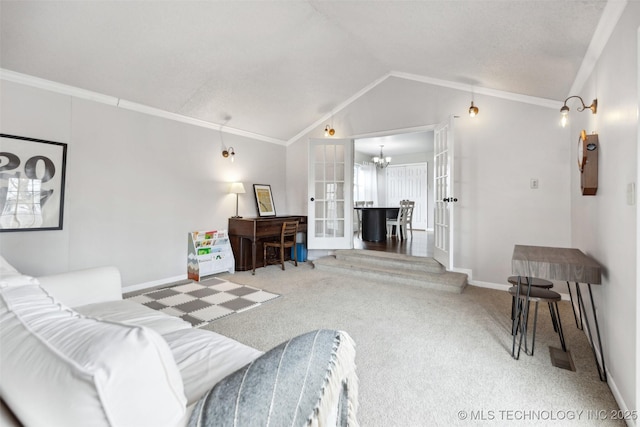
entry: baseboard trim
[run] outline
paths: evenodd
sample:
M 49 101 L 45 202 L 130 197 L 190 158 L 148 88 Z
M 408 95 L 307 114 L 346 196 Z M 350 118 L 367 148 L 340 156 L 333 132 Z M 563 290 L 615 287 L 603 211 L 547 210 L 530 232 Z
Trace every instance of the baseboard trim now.
M 311 261 L 318 259 L 322 257 L 331 255 L 335 254 L 335 250 L 321 249 L 309 249 L 307 252 L 307 258 L 310 262 Z
M 626 414 L 633 414 L 635 411 L 630 410 L 623 398 L 619 390 L 616 385 L 615 381 L 613 377 L 608 369 L 606 369 L 607 375 L 607 383 L 614 397 L 620 408 L 621 415 Z M 628 427 L 636 427 L 637 425 L 636 421 L 631 418 L 633 417 L 626 417 L 625 421 Z M 597 369 L 594 365 L 593 369 Z
M 473 282 L 473 270 L 469 269 L 459 268 L 454 267 L 449 271 L 466 274 L 468 278 L 468 282 L 469 284 L 472 280 Z
M 634 412 L 629 408 L 618 388 L 616 384 L 614 376 L 612 375 L 607 366 L 605 368 L 607 381 L 606 381 L 617 403 L 620 408 L 621 414 L 629 413 L 630 414 Z M 582 312 L 580 320 L 583 326 L 582 330 L 587 340 L 594 348 L 594 349 L 600 361 L 600 348 L 597 342 L 591 342 L 584 320 L 586 313 Z M 631 427 L 635 427 L 638 425 L 635 420 L 626 417 L 625 421 L 627 426 Z M 575 312 L 579 313 L 577 298 L 573 304 Z M 597 370 L 596 362 L 591 356 L 592 362 L 592 369 Z M 594 328 L 593 319 L 591 316 L 591 327 Z M 591 309 L 590 306 L 587 310 L 591 313 Z M 591 332 L 595 334 L 595 331 Z
M 468 280 L 468 284 L 474 286 L 478 287 L 504 291 L 507 292 L 511 285 L 509 284 L 501 284 L 490 282 L 486 282 L 474 280 Z M 570 298 L 568 294 L 561 292 L 555 291 L 560 294 L 563 301 L 570 301 Z M 465 272 L 464 270 L 460 272 Z
M 135 291 L 143 290 L 163 285 L 178 281 L 187 279 L 187 273 L 182 275 L 176 276 L 170 278 L 160 279 L 156 280 L 128 286 L 122 288 L 123 294 Z
M 506 293 L 510 287 L 509 285 L 505 284 L 500 284 L 496 283 L 479 281 L 475 280 L 469 280 L 467 284 L 478 287 L 491 289 L 505 291 Z

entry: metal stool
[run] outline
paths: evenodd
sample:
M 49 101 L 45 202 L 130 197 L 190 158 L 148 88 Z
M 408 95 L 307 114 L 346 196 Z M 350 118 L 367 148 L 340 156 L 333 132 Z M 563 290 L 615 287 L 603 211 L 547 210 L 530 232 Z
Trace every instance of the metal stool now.
M 518 286 L 518 281 L 520 278 L 520 284 L 523 286 L 527 286 L 530 280 L 532 286 L 545 289 L 549 289 L 553 287 L 553 283 L 547 280 L 538 278 L 532 278 L 515 276 L 511 276 L 507 279 L 510 284 L 514 286 Z M 516 308 L 515 303 L 516 303 L 515 299 L 517 298 L 513 294 L 512 299 L 511 316 L 512 322 L 515 317 L 515 312 Z M 515 330 L 512 330 L 512 334 L 515 334 Z M 557 332 L 555 325 L 554 326 L 554 330 Z
M 553 283 L 547 280 L 538 278 L 529 278 L 522 276 L 524 277 L 520 277 L 520 284 L 525 286 L 529 285 L 529 279 L 531 282 L 531 286 L 547 289 L 553 288 Z M 518 285 L 519 276 L 510 276 L 507 281 L 514 286 Z
M 519 290 L 517 286 L 510 287 L 509 292 L 514 298 L 519 297 L 518 307 L 517 322 L 514 333 L 517 334 L 519 329 L 524 336 L 525 344 L 525 353 L 528 354 L 527 343 L 526 319 L 528 319 L 530 302 L 536 302 L 535 310 L 531 351 L 530 355 L 534 354 L 536 328 L 539 302 L 547 302 L 549 306 L 552 323 L 554 327 L 554 331 L 558 333 L 562 349 L 566 353 L 566 346 L 557 303 L 561 300 L 561 295 L 553 291 L 533 286 L 521 285 Z M 518 357 L 522 344 L 522 335 L 518 351 Z M 525 320 L 521 322 L 520 312 Z M 515 336 L 514 338 L 514 351 L 515 349 Z

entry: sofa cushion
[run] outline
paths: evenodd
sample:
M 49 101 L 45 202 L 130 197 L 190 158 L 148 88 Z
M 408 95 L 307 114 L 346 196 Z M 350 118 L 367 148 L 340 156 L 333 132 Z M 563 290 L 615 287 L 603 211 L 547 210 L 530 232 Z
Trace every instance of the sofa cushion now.
M 16 275 L 20 275 L 16 268 L 11 265 L 4 257 L 0 256 L 0 279 L 10 276 Z
M 39 286 L 27 285 L 0 289 L 0 386 L 0 394 L 24 425 L 97 426 L 175 426 L 185 413 L 186 403 L 181 378 L 169 348 L 160 335 L 148 328 L 98 320 L 83 316 L 59 303 Z
M 19 286 L 27 284 L 38 284 L 38 282 L 35 278 L 21 274 L 18 270 L 6 261 L 5 257 L 0 256 L 0 287 L 13 286 Z
M 13 275 L 6 275 L 0 278 L 0 288 L 12 286 L 34 285 L 38 285 L 39 283 L 37 279 L 33 277 L 19 274 Z
M 100 302 L 122 300 L 122 288 L 120 272 L 116 267 L 110 266 L 106 267 L 96 267 L 38 277 L 40 284 L 46 291 L 68 307 L 74 307 Z
M 177 331 L 162 335 L 169 345 L 182 376 L 186 396 L 189 404 L 196 402 L 204 393 L 212 388 L 217 382 L 260 356 L 262 352 L 225 336 L 209 331 L 198 329 L 189 329 Z
M 166 314 L 129 300 L 119 300 L 90 304 L 73 308 L 78 312 L 86 316 L 93 317 L 98 319 L 125 323 L 147 327 L 152 329 L 161 334 L 179 330 L 191 328 L 191 324 L 177 317 Z
M 8 263 L 4 257 L 0 256 L 0 288 L 11 286 L 34 285 L 39 284 L 39 281 L 35 278 L 31 276 L 24 275 L 18 271 L 15 267 Z
M 355 370 L 355 347 L 349 335 L 342 331 L 318 330 L 301 335 L 279 345 L 243 368 L 223 379 L 196 404 L 189 421 L 189 427 L 217 427 L 255 425 L 320 426 L 328 425 L 357 426 L 358 382 Z

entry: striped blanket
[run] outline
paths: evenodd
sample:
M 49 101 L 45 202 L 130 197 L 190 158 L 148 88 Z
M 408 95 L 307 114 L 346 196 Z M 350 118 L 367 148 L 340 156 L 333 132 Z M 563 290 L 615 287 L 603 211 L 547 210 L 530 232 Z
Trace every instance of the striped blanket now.
M 264 426 L 359 426 L 356 418 L 358 381 L 355 371 L 355 346 L 349 335 L 343 331 L 317 330 L 292 338 L 269 351 L 254 361 L 219 382 L 198 402 L 190 418 L 189 427 Z

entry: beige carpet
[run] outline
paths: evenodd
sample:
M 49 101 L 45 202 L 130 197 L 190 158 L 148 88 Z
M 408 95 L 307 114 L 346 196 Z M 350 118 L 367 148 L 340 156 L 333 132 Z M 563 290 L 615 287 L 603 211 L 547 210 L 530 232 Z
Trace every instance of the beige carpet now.
M 360 381 L 360 409 L 358 415 L 361 426 L 447 426 L 504 425 L 581 426 L 624 425 L 624 422 L 603 418 L 618 407 L 607 385 L 599 380 L 592 354 L 584 333 L 576 328 L 571 308 L 567 302 L 561 302 L 560 309 L 568 347 L 572 354 L 577 372 L 554 368 L 550 363 L 549 346 L 559 347 L 559 341 L 551 326 L 548 307 L 540 305 L 535 353 L 533 357 L 522 354 L 518 362 L 511 357 L 510 296 L 505 292 L 468 286 L 461 295 L 407 286 L 387 284 L 355 279 L 313 269 L 310 263 L 302 263 L 297 268 L 289 263 L 284 273 L 278 265 L 258 269 L 254 277 L 248 271 L 217 276 L 236 283 L 270 290 L 283 295 L 255 309 L 215 321 L 204 327 L 265 351 L 293 336 L 318 328 L 333 328 L 347 331 L 356 342 L 358 373 Z

